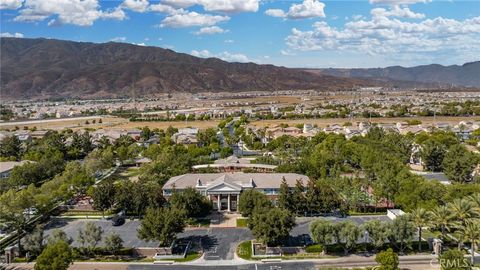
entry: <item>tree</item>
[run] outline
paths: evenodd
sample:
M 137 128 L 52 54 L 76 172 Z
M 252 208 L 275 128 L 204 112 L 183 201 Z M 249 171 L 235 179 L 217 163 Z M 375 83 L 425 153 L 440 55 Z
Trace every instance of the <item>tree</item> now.
M 17 160 L 20 156 L 21 152 L 21 143 L 17 136 L 9 136 L 0 141 L 0 157 L 4 157 L 8 158 L 13 157 Z
M 407 216 L 399 216 L 391 223 L 390 228 L 390 234 L 388 238 L 391 243 L 396 246 L 400 253 L 403 254 L 408 245 L 412 240 L 416 230 L 415 225 L 411 222 Z
M 267 245 L 271 245 L 275 246 L 280 244 L 288 237 L 291 230 L 295 225 L 295 217 L 289 210 L 277 208 L 270 209 L 269 211 L 264 211 L 260 208 L 257 208 L 254 212 L 251 218 L 248 222 L 249 227 L 252 231 L 252 233 L 258 241 L 260 241 Z
M 395 270 L 399 269 L 399 258 L 397 254 L 390 248 L 385 251 L 379 252 L 376 256 L 375 261 L 380 264 L 380 270 Z M 374 269 L 379 269 L 377 268 L 376 268 Z
M 320 194 L 321 192 L 317 184 L 313 179 L 309 179 L 307 186 L 307 190 L 305 195 L 306 199 L 307 211 L 311 213 L 317 213 L 321 212 L 322 208 L 321 201 L 322 199 Z
M 102 238 L 103 230 L 100 226 L 96 226 L 95 224 L 91 222 L 87 222 L 85 225 L 85 229 L 83 230 L 79 227 L 77 241 L 83 245 L 87 244 L 87 246 L 90 250 L 94 249 L 101 240 Z
M 37 226 L 34 230 L 34 231 L 26 235 L 24 239 L 24 249 L 28 252 L 30 256 L 34 258 L 38 256 L 42 251 L 44 246 L 43 245 L 43 229 L 41 226 Z
M 444 172 L 448 179 L 454 182 L 464 183 L 473 181 L 473 177 L 472 173 L 479 161 L 476 155 L 467 150 L 465 146 L 457 144 L 450 147 L 443 160 L 442 166 Z
M 280 187 L 279 191 L 278 200 L 278 207 L 292 211 L 294 211 L 293 207 L 292 194 L 288 185 L 285 178 L 283 177 Z
M 326 252 L 326 245 L 331 243 L 332 242 L 333 234 L 333 226 L 331 222 L 327 220 L 323 219 L 319 219 L 315 220 L 309 224 L 309 229 L 311 238 L 317 243 L 321 244 L 323 247 L 323 251 Z
M 118 253 L 123 247 L 123 241 L 121 237 L 116 233 L 112 232 L 105 238 L 105 246 L 107 250 L 108 250 L 114 255 L 118 254 Z
M 114 166 L 114 155 L 112 146 L 107 146 L 109 147 L 97 149 L 89 153 L 85 159 L 85 167 L 87 171 L 90 175 L 94 175 L 98 172 L 102 170 L 108 169 Z
M 38 257 L 35 264 L 34 269 L 37 270 L 64 270 L 68 269 L 73 262 L 73 258 L 71 249 L 68 243 L 62 241 L 58 241 L 47 245 L 43 251 Z
M 46 239 L 47 244 L 52 244 L 59 241 L 63 241 L 70 245 L 73 241 L 73 239 L 67 236 L 67 235 L 63 230 L 59 229 L 56 229 L 52 231 L 52 232 Z
M 442 254 L 440 258 L 440 262 L 441 270 L 470 270 L 471 266 L 468 261 L 464 257 L 464 255 L 462 251 L 455 249 L 450 249 Z
M 475 259 L 475 250 L 476 252 L 478 242 L 480 242 L 480 221 L 470 220 L 466 222 L 465 226 L 464 226 L 460 229 L 462 236 L 465 240 L 469 240 L 471 244 L 471 264 L 474 265 Z
M 452 212 L 450 208 L 448 206 L 444 205 L 440 205 L 433 209 L 430 213 L 431 219 L 431 223 L 439 227 L 443 236 L 441 237 L 445 239 L 446 234 L 446 230 L 449 230 L 450 225 L 452 224 L 453 218 Z
M 452 202 L 448 204 L 448 206 L 456 220 L 460 221 L 460 225 L 464 226 L 466 223 L 467 219 L 474 217 L 477 213 L 476 214 L 475 208 L 472 202 L 465 198 L 461 198 L 463 199 L 456 199 Z
M 431 218 L 429 214 L 429 212 L 422 208 L 418 208 L 411 212 L 409 216 L 414 225 L 418 228 L 418 248 L 420 253 L 421 251 L 422 232 L 422 228 L 426 226 L 430 223 Z
M 144 217 L 141 221 L 140 229 L 139 227 L 138 232 L 138 238 L 148 241 L 155 240 L 160 242 L 160 246 L 169 246 L 176 237 L 176 234 L 182 232 L 185 226 L 185 222 L 186 216 L 184 211 L 174 208 L 159 208 L 155 209 L 151 208 L 148 208 Z
M 389 228 L 388 224 L 384 222 L 377 219 L 373 219 L 366 222 L 362 225 L 363 230 L 367 232 L 369 240 L 370 240 L 374 247 L 374 253 L 376 253 L 377 249 L 381 248 L 388 240 L 389 232 Z
M 266 195 L 257 190 L 253 189 L 249 189 L 242 192 L 239 197 L 238 210 L 242 215 L 246 217 L 250 217 L 253 213 L 255 209 L 262 208 L 268 208 L 272 206 L 271 202 Z
M 104 217 L 104 212 L 112 207 L 115 200 L 115 187 L 112 181 L 104 181 L 95 187 L 92 194 L 93 204 L 94 209 L 103 211 L 102 212 L 102 216 Z
M 294 202 L 292 208 L 294 208 L 295 213 L 300 214 L 304 214 L 302 213 L 306 211 L 306 199 L 304 193 L 305 188 L 301 179 L 297 179 L 296 184 L 292 193 L 292 202 Z
M 204 196 L 200 194 L 196 189 L 190 187 L 180 192 L 174 192 L 170 200 L 170 204 L 172 208 L 177 208 L 175 209 L 183 210 L 188 217 L 199 217 L 207 215 L 210 211 L 212 206 L 211 202 Z
M 333 223 L 334 228 L 335 229 L 333 230 L 338 232 L 338 237 L 337 241 L 341 244 L 344 250 L 345 255 L 347 255 L 350 250 L 354 249 L 359 238 L 361 233 L 357 225 L 352 221 L 342 221 L 334 224 Z
M 432 139 L 427 139 L 423 144 L 420 154 L 422 158 L 425 168 L 430 171 L 441 171 L 442 167 L 443 160 L 446 153 L 446 148 L 443 144 L 436 140 Z

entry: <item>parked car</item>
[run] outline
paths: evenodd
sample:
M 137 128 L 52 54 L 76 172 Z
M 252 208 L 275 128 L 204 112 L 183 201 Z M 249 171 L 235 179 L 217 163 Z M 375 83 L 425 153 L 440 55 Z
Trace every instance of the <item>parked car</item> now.
M 115 226 L 120 226 L 124 224 L 125 222 L 125 218 L 122 216 L 121 216 L 116 215 L 112 217 L 112 225 Z

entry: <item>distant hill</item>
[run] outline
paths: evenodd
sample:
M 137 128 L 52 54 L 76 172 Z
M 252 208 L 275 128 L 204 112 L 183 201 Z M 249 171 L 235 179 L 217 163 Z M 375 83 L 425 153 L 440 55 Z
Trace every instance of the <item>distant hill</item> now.
M 320 69 L 316 69 L 314 73 L 328 75 L 350 78 L 358 78 L 378 80 L 388 82 L 392 85 L 403 85 L 407 82 L 414 83 L 430 83 L 437 84 L 444 87 L 452 86 L 475 87 L 480 87 L 480 61 L 475 61 L 459 66 L 458 65 L 444 66 L 436 64 L 418 66 L 414 67 L 407 67 L 395 66 L 383 68 L 368 68 L 362 69 L 358 68 L 348 69 L 336 68 Z
M 292 69 L 270 65 L 260 65 L 252 63 L 229 63 L 216 58 L 200 58 L 166 49 L 111 42 L 102 44 L 45 39 L 0 38 L 1 53 L 0 68 L 1 69 L 0 98 L 5 99 L 23 98 L 28 99 L 60 97 L 71 97 L 90 98 L 131 96 L 134 88 L 137 96 L 154 96 L 161 93 L 188 92 L 192 93 L 201 92 L 279 90 L 314 89 L 324 91 L 332 91 L 361 86 L 373 86 L 381 83 L 363 79 L 342 78 L 321 74 L 316 74 L 298 69 Z

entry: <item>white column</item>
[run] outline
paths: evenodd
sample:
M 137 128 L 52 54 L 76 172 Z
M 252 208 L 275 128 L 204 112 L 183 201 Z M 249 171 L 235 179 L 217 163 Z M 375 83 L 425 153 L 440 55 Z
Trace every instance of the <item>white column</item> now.
M 228 197 L 227 208 L 228 212 L 230 212 L 231 196 L 230 193 L 229 195 L 228 193 Z
M 221 209 L 220 210 L 221 206 L 221 201 L 220 203 L 221 196 L 219 193 L 217 196 L 217 210 L 220 211 Z

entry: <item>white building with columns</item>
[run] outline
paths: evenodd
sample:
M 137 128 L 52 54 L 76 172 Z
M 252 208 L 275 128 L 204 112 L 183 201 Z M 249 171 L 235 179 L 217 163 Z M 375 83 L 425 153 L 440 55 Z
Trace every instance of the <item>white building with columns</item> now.
M 194 174 L 187 174 L 171 177 L 163 187 L 163 195 L 168 199 L 174 191 L 179 192 L 189 187 L 194 188 L 203 195 L 208 197 L 212 204 L 214 210 L 219 211 L 236 212 L 239 198 L 242 191 L 246 189 L 256 189 L 266 194 L 272 201 L 276 201 L 282 179 L 285 179 L 288 186 L 293 188 L 298 180 L 302 182 L 305 187 L 309 179 L 307 176 L 293 173 L 248 173 L 237 172 L 233 173 L 216 173 Z

